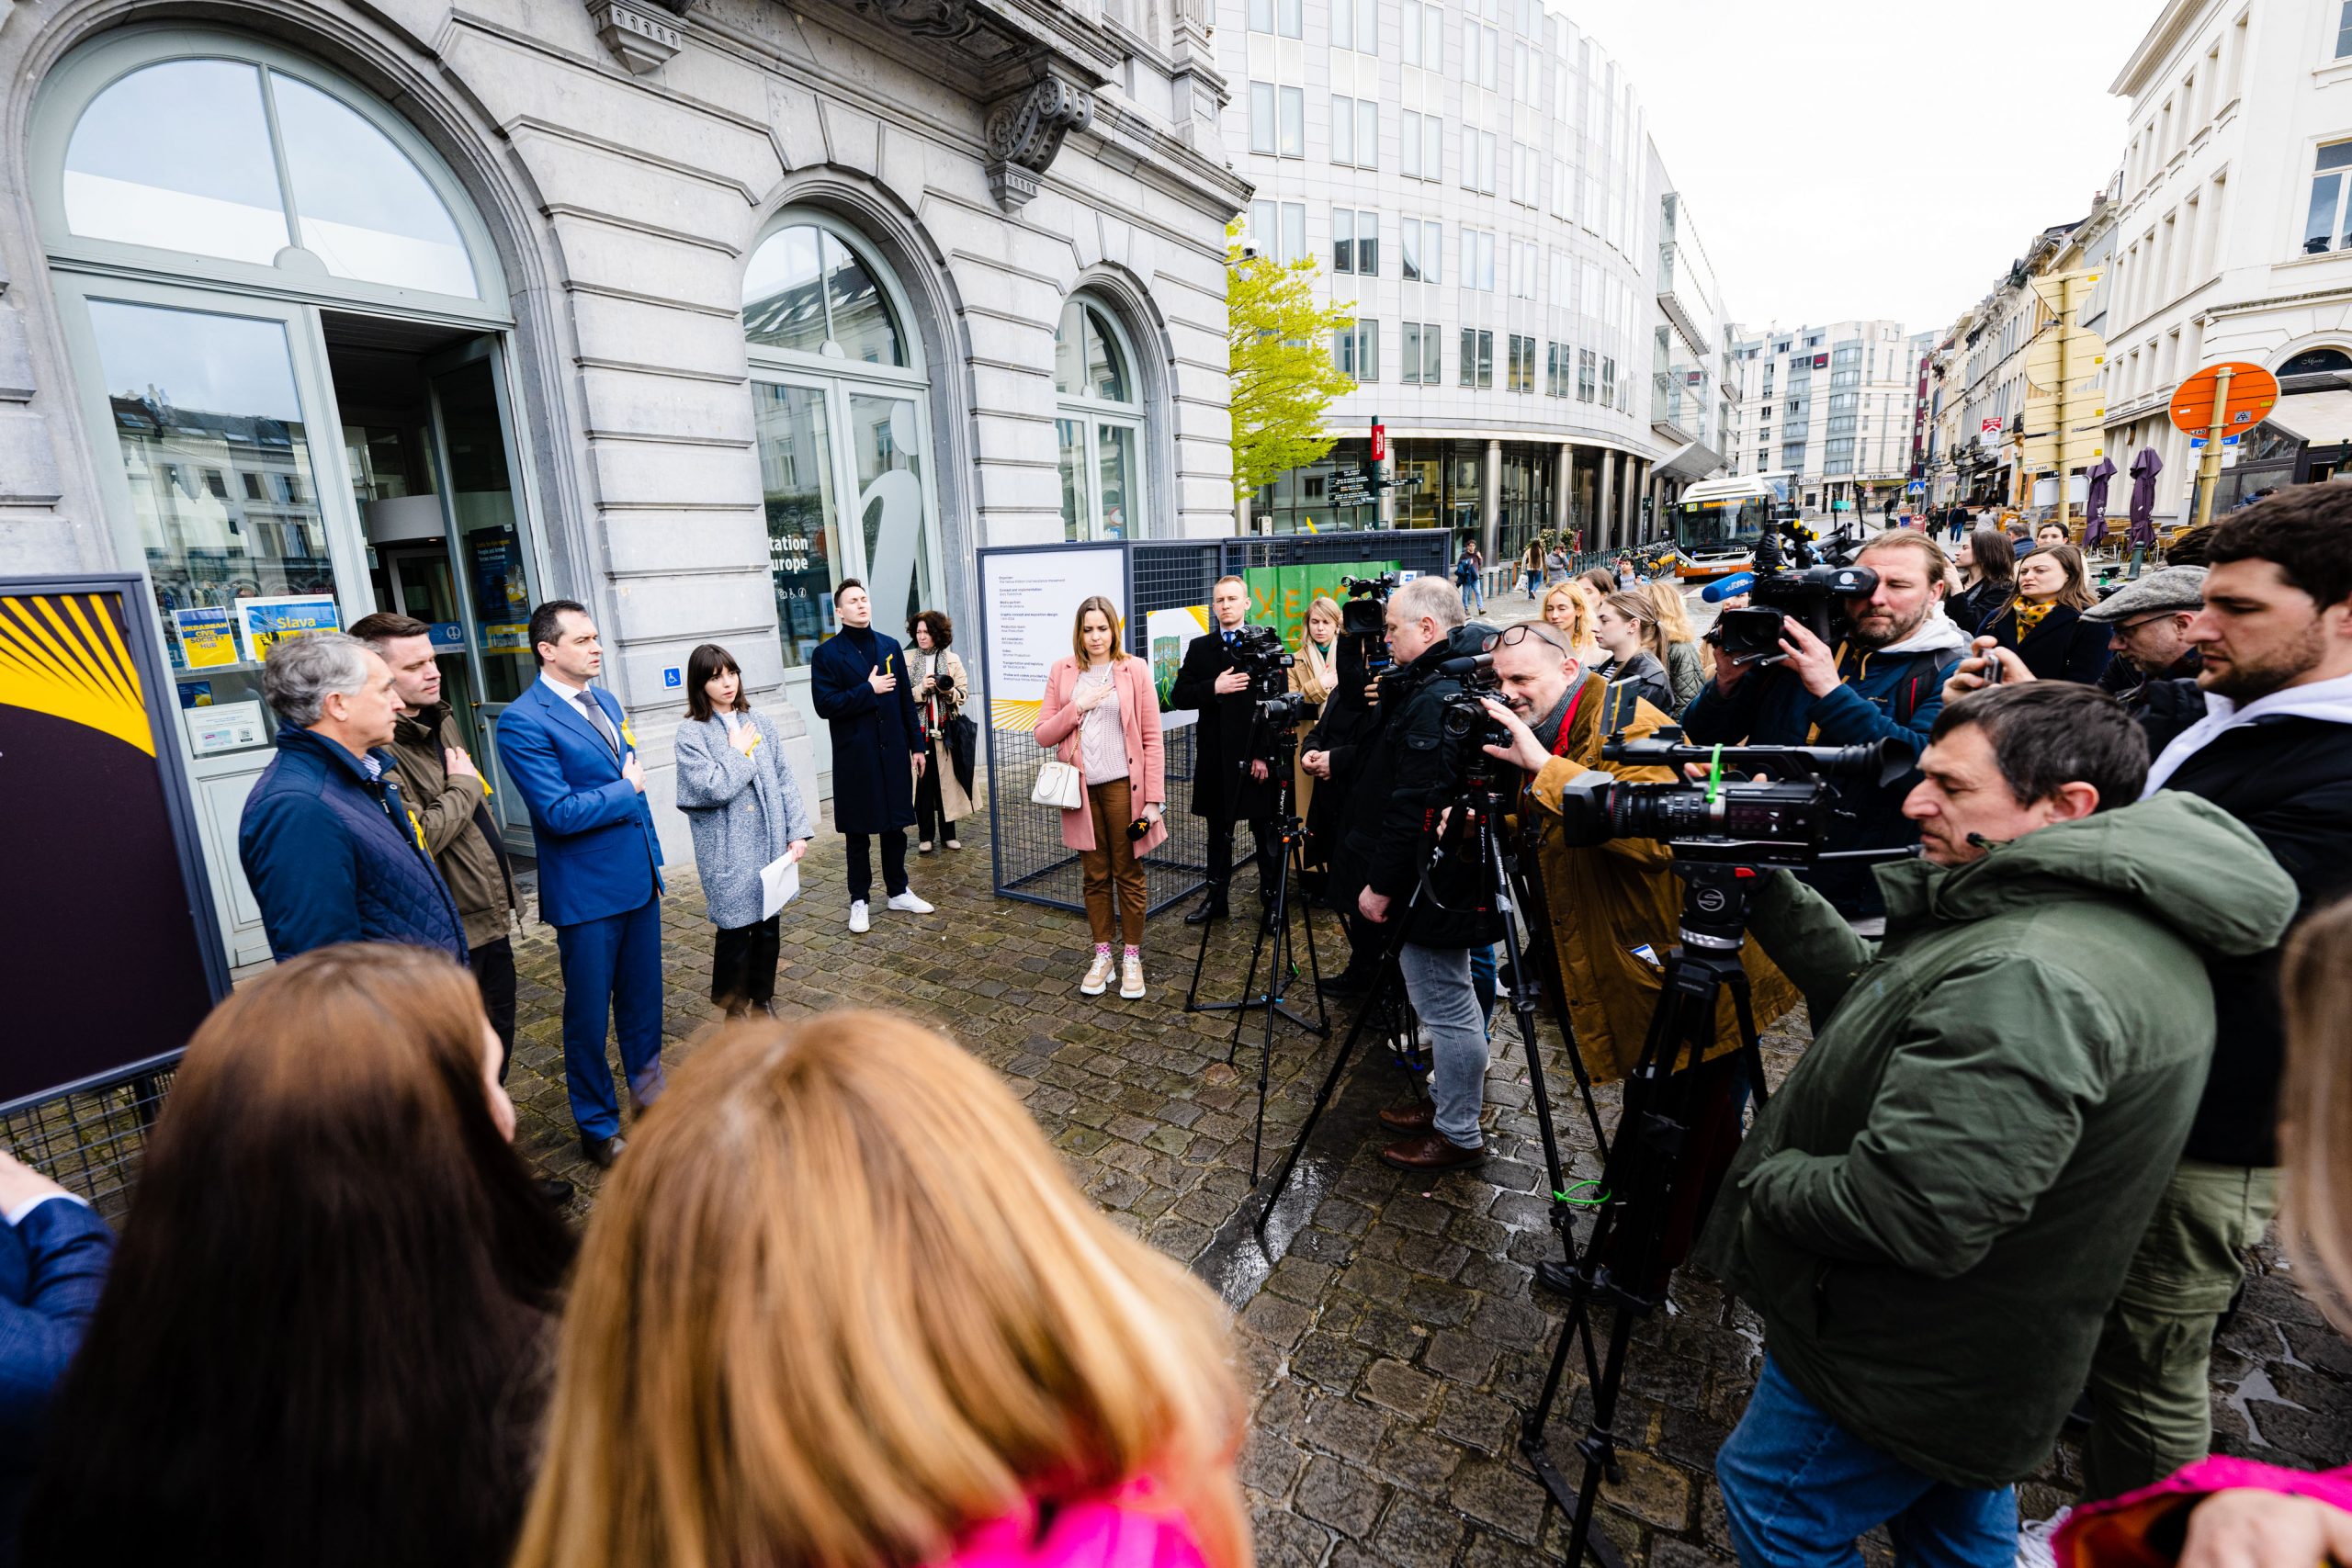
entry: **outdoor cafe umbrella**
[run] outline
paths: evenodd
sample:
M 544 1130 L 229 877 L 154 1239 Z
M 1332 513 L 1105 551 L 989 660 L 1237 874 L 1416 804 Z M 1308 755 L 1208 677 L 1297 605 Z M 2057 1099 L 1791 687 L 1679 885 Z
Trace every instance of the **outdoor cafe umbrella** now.
M 2134 483 L 2129 505 L 2130 528 L 2129 542 L 2137 547 L 2155 545 L 2156 537 L 2153 518 L 2156 477 L 2163 468 L 2162 459 L 2152 446 L 2144 449 L 2132 460 L 2130 470 Z
M 2099 462 L 2087 472 L 2088 482 L 2085 513 L 2084 545 L 2086 549 L 2098 544 L 2107 533 L 2105 519 L 2109 482 L 2116 470 L 2112 459 L 2102 457 Z

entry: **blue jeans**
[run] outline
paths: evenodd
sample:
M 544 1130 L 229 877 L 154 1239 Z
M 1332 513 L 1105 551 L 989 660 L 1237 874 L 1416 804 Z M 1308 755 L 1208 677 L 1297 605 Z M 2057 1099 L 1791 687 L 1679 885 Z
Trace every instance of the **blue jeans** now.
M 1483 1143 L 1480 1122 L 1488 1055 L 1486 1024 L 1473 978 L 1471 950 L 1429 948 L 1407 942 L 1400 950 L 1399 967 L 1415 1012 L 1431 1037 L 1433 1128 L 1459 1147 L 1476 1148 Z
M 1747 1568 L 1859 1568 L 1858 1538 L 1882 1523 L 1888 1525 L 1898 1564 L 1935 1568 L 2010 1568 L 2017 1557 L 2018 1514 L 2013 1488 L 1969 1489 L 1937 1482 L 1864 1442 L 1836 1423 L 1787 1381 L 1768 1354 L 1758 1384 L 1736 1429 L 1716 1456 L 1716 1468 L 1739 1561 Z
M 1483 608 L 1485 603 L 1481 578 L 1476 574 L 1458 580 L 1465 604 L 1465 608 Z

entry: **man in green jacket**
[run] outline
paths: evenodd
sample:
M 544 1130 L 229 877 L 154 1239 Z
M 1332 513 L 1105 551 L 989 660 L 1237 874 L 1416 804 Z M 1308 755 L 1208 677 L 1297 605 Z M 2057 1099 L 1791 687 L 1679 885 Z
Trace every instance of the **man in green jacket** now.
M 1879 870 L 1889 918 L 1882 943 L 1859 938 L 1820 895 L 1775 872 L 1758 897 L 1751 931 L 1826 1022 L 1759 1119 L 1728 1174 L 1698 1257 L 1764 1317 L 1767 1350 L 1758 1391 L 1716 1461 L 1732 1531 L 1744 1565 L 1852 1562 L 1855 1539 L 1884 1522 L 1903 1560 L 2007 1568 L 2017 1553 L 2014 1483 L 2044 1461 L 2086 1374 L 2102 1320 L 2184 1143 L 2205 1077 L 2215 1027 L 2205 956 L 2260 952 L 2275 943 L 2295 908 L 2295 886 L 2247 829 L 2205 801 L 2168 793 L 2138 804 L 2148 760 L 2141 728 L 2111 698 L 2086 686 L 2046 682 L 1976 693 L 1943 710 L 1903 810 L 1921 826 L 1924 858 Z

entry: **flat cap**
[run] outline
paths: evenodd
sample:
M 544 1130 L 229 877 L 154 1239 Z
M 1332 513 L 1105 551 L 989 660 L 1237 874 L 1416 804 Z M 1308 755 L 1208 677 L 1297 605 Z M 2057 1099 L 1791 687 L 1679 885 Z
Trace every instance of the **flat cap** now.
M 2198 566 L 2165 567 L 2129 582 L 2094 606 L 2084 611 L 2082 619 L 2109 625 L 2146 615 L 2199 610 L 2202 604 L 2201 590 L 2208 570 Z

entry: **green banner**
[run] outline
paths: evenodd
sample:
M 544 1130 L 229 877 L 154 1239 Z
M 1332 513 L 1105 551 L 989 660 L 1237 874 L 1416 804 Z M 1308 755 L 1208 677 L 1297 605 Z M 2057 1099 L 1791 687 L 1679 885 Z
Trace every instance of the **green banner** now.
M 1306 615 L 1315 597 L 1327 596 L 1343 603 L 1347 595 L 1340 581 L 1342 577 L 1367 578 L 1400 570 L 1396 560 L 1318 563 L 1274 568 L 1248 569 L 1242 575 L 1252 598 L 1251 623 L 1275 627 L 1295 652 L 1301 642 Z

